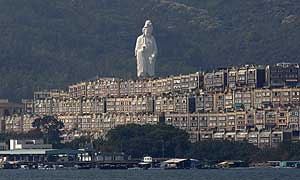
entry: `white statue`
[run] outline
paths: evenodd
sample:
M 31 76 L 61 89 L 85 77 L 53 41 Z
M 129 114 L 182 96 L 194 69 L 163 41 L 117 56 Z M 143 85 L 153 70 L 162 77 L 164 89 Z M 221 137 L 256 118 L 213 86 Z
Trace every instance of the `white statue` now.
M 152 36 L 153 28 L 152 24 L 150 20 L 147 20 L 142 30 L 143 34 L 138 37 L 137 39 L 135 51 L 135 55 L 137 59 L 137 76 L 139 77 L 143 77 L 154 76 L 155 74 L 155 63 L 157 55 L 157 46 L 155 38 Z

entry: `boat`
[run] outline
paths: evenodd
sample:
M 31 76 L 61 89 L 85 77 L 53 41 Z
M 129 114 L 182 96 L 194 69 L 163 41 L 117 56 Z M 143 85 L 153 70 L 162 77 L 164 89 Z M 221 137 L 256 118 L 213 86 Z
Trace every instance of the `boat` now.
M 80 165 L 76 164 L 75 166 L 74 164 L 74 168 L 79 169 L 91 169 L 91 166 L 89 165 Z
M 131 167 L 133 168 L 128 168 L 128 170 L 145 170 L 145 168 L 137 167 Z

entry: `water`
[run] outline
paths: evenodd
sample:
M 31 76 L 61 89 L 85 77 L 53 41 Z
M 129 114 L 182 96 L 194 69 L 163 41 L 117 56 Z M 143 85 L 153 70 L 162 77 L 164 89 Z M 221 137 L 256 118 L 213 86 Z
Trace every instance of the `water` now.
M 104 170 L 92 169 L 90 170 L 0 170 L 0 179 L 11 180 L 257 180 L 281 180 L 285 179 L 292 180 L 300 180 L 300 169 L 242 169 L 210 170 Z

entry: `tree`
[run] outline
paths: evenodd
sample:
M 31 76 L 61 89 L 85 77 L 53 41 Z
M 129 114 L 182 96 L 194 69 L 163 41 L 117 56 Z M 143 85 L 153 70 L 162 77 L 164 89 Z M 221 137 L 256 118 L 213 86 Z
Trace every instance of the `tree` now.
M 188 134 L 184 131 L 168 125 L 161 124 L 159 125 L 146 125 L 142 126 L 138 125 L 134 125 L 120 126 L 108 132 L 107 139 L 107 145 L 112 146 L 114 151 L 124 152 L 137 158 L 140 158 L 144 156 L 149 155 L 153 157 L 183 157 L 187 152 L 189 148 Z
M 65 144 L 65 148 L 76 149 L 84 149 L 89 148 L 90 143 L 91 141 L 91 137 L 87 136 L 82 136 L 78 138 L 76 138 L 70 142 Z
M 255 154 L 259 151 L 259 149 L 253 145 L 246 142 L 235 142 L 227 141 L 213 140 L 209 140 L 207 141 L 203 141 L 195 143 L 192 146 L 191 151 L 189 156 L 200 160 L 239 160 L 250 161 Z
M 53 146 L 60 144 L 60 140 L 61 131 L 60 131 L 64 126 L 63 122 L 62 122 L 58 120 L 53 116 L 43 116 L 43 117 L 36 118 L 32 124 L 33 128 L 34 127 L 42 133 L 45 141 L 47 142 L 45 143 L 49 143 L 53 144 Z

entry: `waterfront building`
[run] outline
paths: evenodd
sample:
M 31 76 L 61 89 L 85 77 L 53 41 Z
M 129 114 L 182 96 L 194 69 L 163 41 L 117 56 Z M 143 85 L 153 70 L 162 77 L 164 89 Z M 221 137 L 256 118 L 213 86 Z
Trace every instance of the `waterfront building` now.
M 9 144 L 9 148 L 10 150 L 14 150 L 31 149 L 52 149 L 52 144 L 44 144 L 44 141 L 41 139 L 36 139 L 32 140 L 28 139 L 26 140 L 22 140 L 10 139 Z
M 127 155 L 123 153 L 111 153 L 101 152 L 97 152 L 99 153 L 95 153 L 95 155 L 93 157 L 93 161 L 100 162 L 105 162 L 109 163 L 114 162 L 126 161 L 130 161 L 131 160 L 131 156 L 129 155 Z
M 10 150 L 0 151 L 0 159 L 2 159 L 4 163 L 5 162 L 12 163 L 12 164 L 17 162 L 21 163 L 23 162 L 30 163 L 28 162 L 35 163 L 56 162 L 75 162 L 82 161 L 81 157 L 85 154 L 86 154 L 86 152 L 79 150 L 56 149 L 16 149 L 14 150 Z

